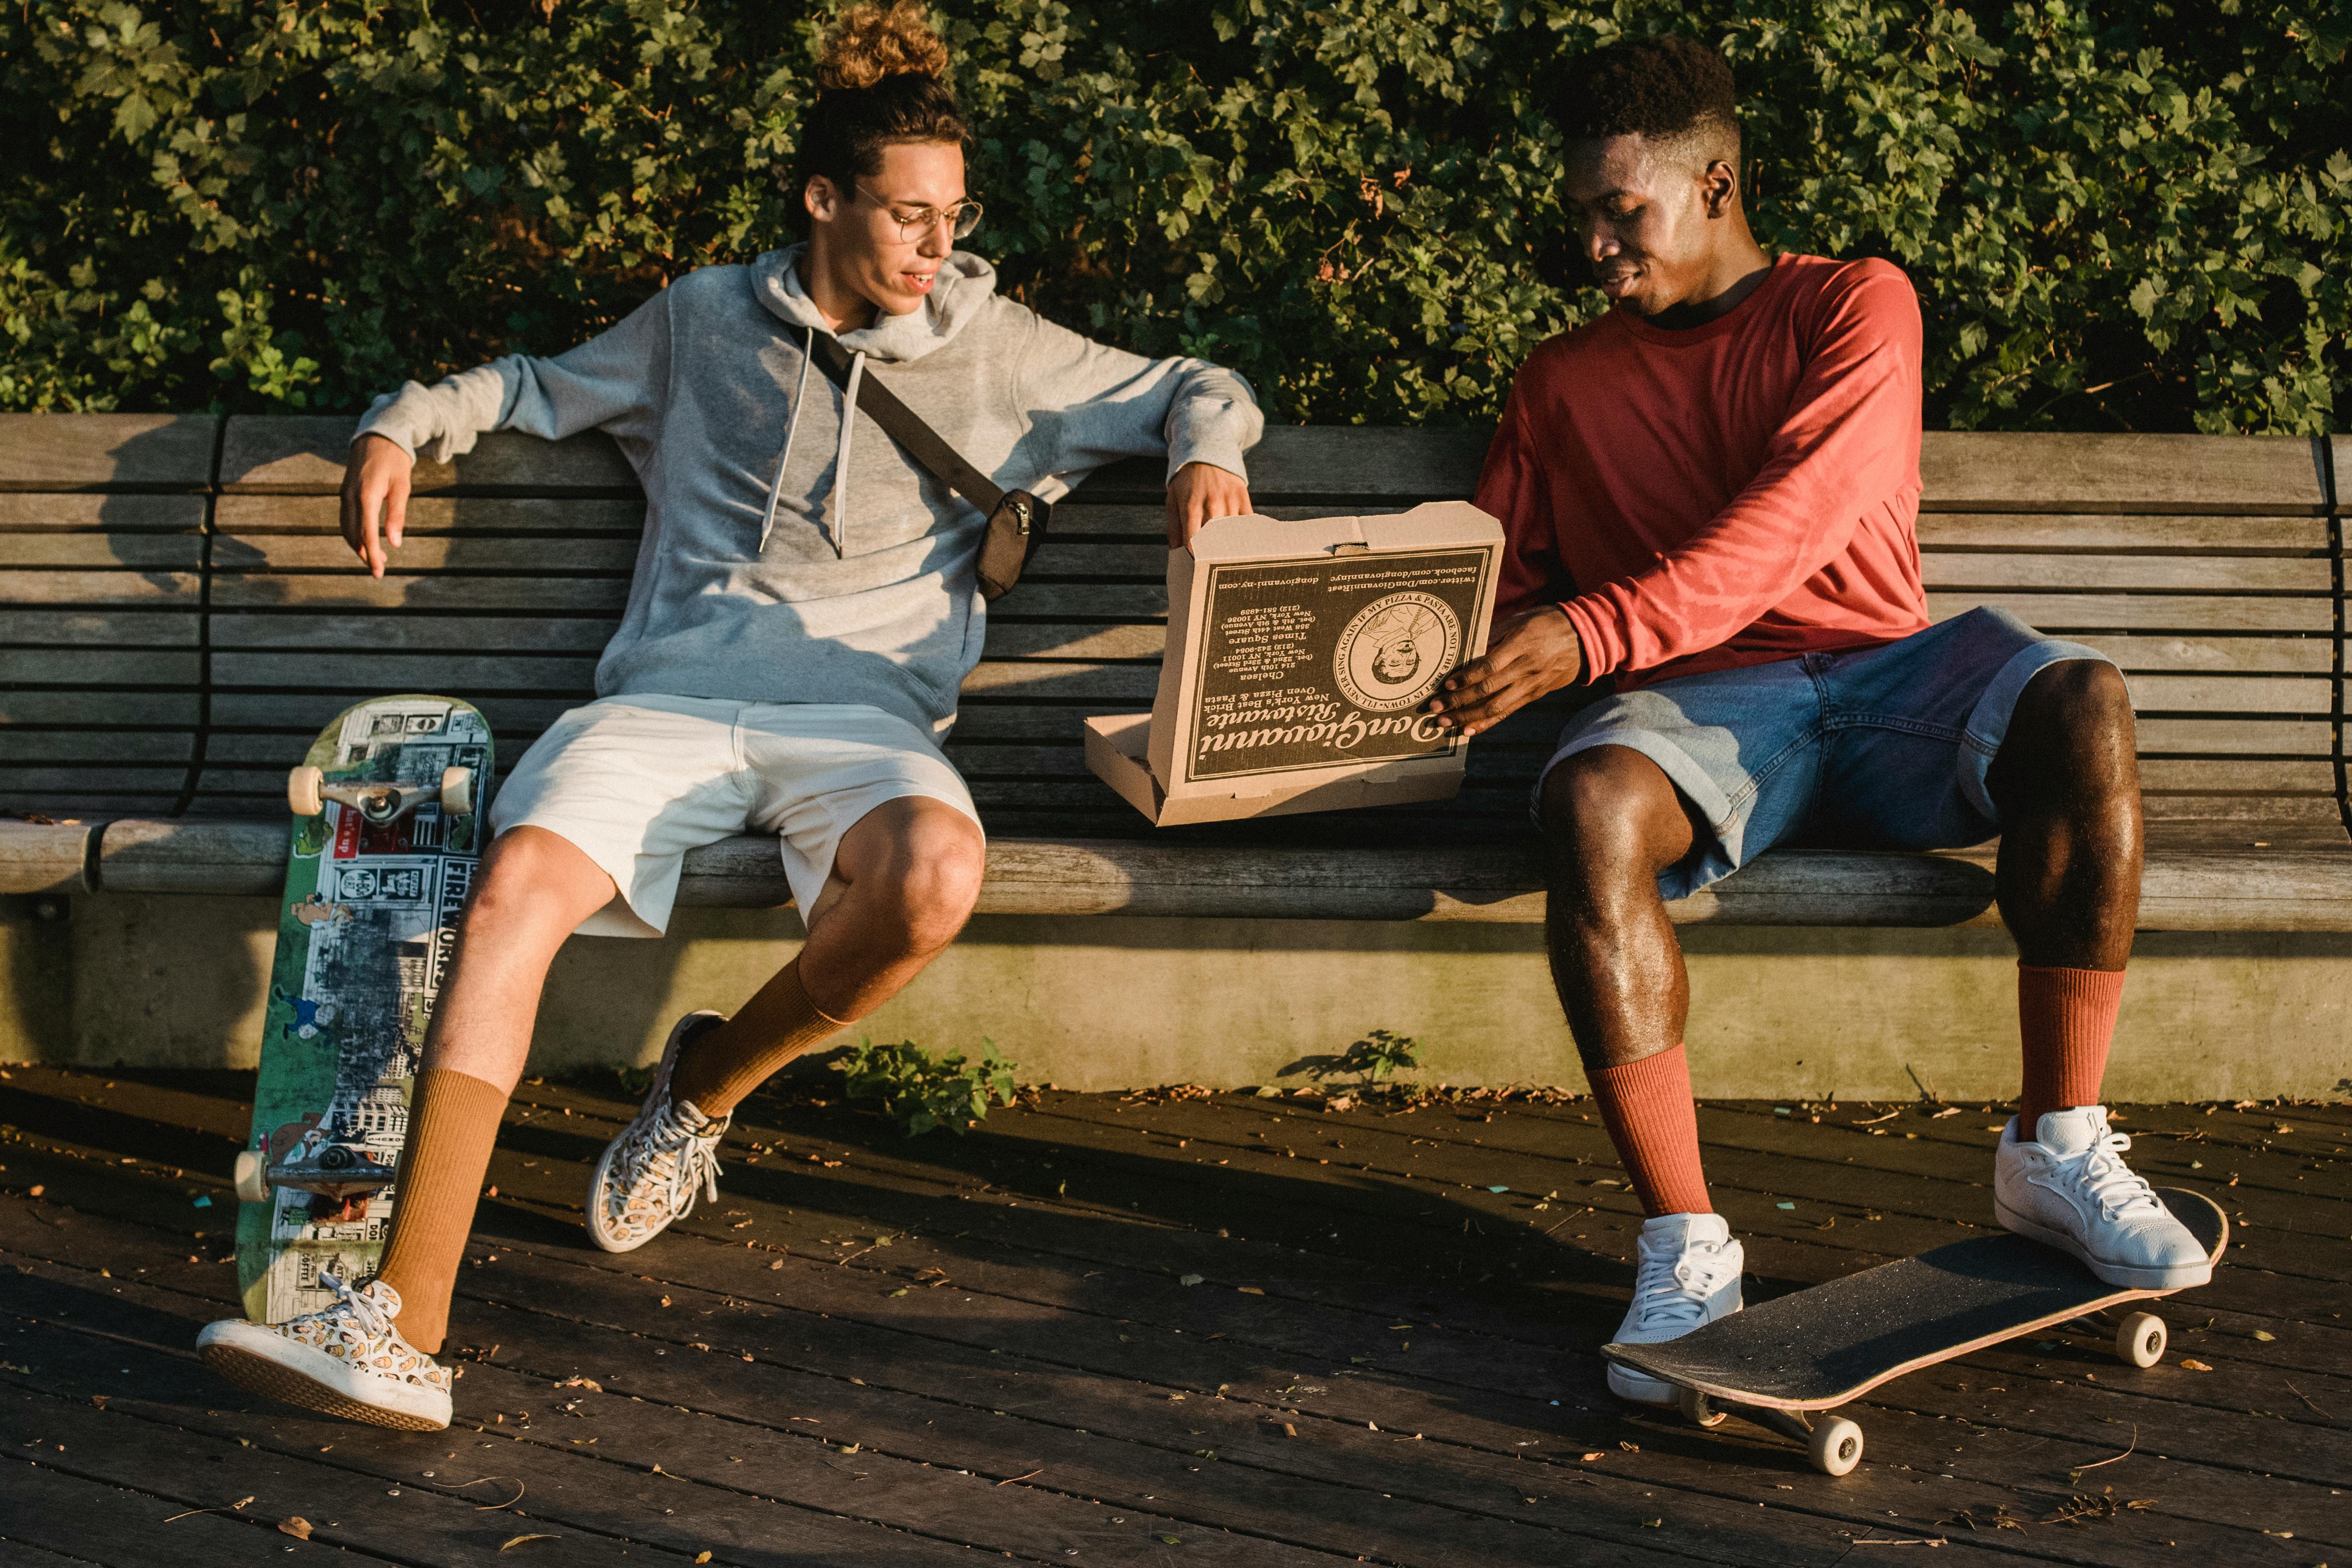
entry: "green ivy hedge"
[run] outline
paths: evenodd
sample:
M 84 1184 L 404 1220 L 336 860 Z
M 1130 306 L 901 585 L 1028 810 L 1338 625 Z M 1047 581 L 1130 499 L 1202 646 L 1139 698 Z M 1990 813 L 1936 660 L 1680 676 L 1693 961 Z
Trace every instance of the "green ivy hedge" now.
M 1150 352 L 1196 351 L 1243 369 L 1284 421 L 1455 423 L 1493 417 L 1509 373 L 1536 343 L 1593 312 L 1554 191 L 1560 147 L 1540 89 L 1568 58 L 1625 32 L 1688 29 L 1724 45 L 1746 94 L 1755 215 L 1768 246 L 1888 256 L 1908 268 L 1927 307 L 1929 421 L 1963 428 L 2322 430 L 2352 371 L 2352 6 L 2344 0 L 2024 0 L 1969 9 L 1928 0 L 1627 0 L 1587 5 L 1521 0 L 948 0 L 940 7 L 982 135 L 973 181 L 990 213 L 978 241 L 1022 296 L 1056 318 Z M 26 0 L 1 8 L 0 408 L 349 410 L 399 380 L 577 342 L 690 267 L 752 256 L 790 235 L 776 172 L 788 162 L 824 8 L 797 0 Z

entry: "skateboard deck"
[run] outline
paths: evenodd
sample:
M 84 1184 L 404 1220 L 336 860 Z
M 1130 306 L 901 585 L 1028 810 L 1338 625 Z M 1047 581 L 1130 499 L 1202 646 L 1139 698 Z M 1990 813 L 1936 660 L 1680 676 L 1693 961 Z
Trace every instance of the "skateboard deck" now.
M 1727 1404 L 1790 1412 L 1823 1410 L 1846 1403 L 1898 1375 L 2118 1304 L 2173 1293 L 2107 1285 L 2074 1259 L 2026 1238 L 2005 1233 L 1961 1241 L 1760 1303 L 1665 1343 L 1603 1346 L 1607 1358 Z M 2182 1189 L 2159 1189 L 2158 1196 L 2218 1261 L 2228 1242 L 2228 1218 L 2209 1198 Z
M 392 1177 L 405 1139 L 410 1095 L 425 1031 L 480 852 L 495 755 L 488 722 L 471 706 L 450 698 L 409 695 L 372 699 L 345 710 L 322 730 L 289 784 L 296 812 L 269 987 L 248 1151 L 238 1157 L 237 1270 L 247 1317 L 272 1323 L 328 1305 L 333 1296 L 318 1280 L 322 1265 L 352 1282 L 375 1270 L 394 1202 Z M 451 769 L 471 774 L 457 796 L 444 795 L 444 778 Z

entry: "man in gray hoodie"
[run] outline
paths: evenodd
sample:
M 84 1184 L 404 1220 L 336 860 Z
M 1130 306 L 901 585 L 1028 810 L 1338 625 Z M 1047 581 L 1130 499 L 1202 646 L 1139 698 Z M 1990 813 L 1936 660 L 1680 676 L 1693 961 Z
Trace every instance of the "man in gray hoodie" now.
M 1209 518 L 1249 510 L 1243 460 L 1263 421 L 1240 377 L 1196 359 L 1149 360 L 1084 339 L 996 293 L 990 264 L 951 246 L 979 218 L 964 187 L 963 126 L 940 78 L 946 51 L 907 5 L 854 11 L 833 42 L 803 147 L 808 243 L 686 276 L 594 340 L 549 360 L 519 355 L 377 400 L 356 434 L 344 497 L 345 536 L 377 575 L 397 547 L 414 455 L 447 462 L 488 431 L 609 432 L 639 476 L 646 498 L 645 530 L 625 618 L 598 664 L 596 701 L 564 715 L 530 748 L 491 806 L 493 835 L 427 1043 L 382 1270 L 324 1311 L 282 1324 L 214 1323 L 200 1342 L 209 1364 L 277 1397 L 386 1426 L 436 1428 L 448 1421 L 448 1373 L 436 1364 L 454 1278 L 500 1115 L 522 1068 L 548 965 L 570 934 L 660 935 L 687 849 L 745 831 L 774 831 L 808 936 L 800 955 L 731 1017 L 691 1012 L 672 1030 L 645 1106 L 596 1166 L 586 1210 L 592 1238 L 612 1251 L 639 1247 L 716 1189 L 716 1149 L 734 1104 L 787 1060 L 882 1004 L 950 942 L 973 909 L 983 870 L 983 836 L 963 783 L 939 747 L 985 636 L 975 565 L 985 518 L 914 462 L 811 361 L 823 336 L 852 355 L 846 392 L 879 379 L 982 473 L 1050 500 L 1091 469 L 1127 455 L 1167 455 L 1171 544 Z

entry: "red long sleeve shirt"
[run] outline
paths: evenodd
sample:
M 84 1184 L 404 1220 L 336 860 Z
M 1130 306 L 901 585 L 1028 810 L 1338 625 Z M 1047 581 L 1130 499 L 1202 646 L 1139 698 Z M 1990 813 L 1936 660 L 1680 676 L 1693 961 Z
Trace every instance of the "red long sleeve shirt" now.
M 1503 521 L 1508 541 L 1496 613 L 1560 601 L 1582 643 L 1589 679 L 1613 674 L 1621 690 L 1675 676 L 1892 642 L 1929 625 L 1916 538 L 1921 422 L 1922 331 L 1916 296 L 1904 273 L 1887 262 L 1782 256 L 1755 292 L 1721 318 L 1687 330 L 1662 330 L 1622 308 L 1540 346 L 1517 373 L 1477 488 L 1476 504 Z

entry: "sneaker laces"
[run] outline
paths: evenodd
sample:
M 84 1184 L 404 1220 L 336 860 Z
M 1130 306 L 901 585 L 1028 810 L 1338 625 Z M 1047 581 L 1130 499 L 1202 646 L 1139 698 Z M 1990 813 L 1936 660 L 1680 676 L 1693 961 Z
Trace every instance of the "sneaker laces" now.
M 388 1338 L 394 1333 L 392 1313 L 397 1310 L 397 1295 L 385 1286 L 385 1293 L 394 1295 L 394 1304 L 387 1308 L 377 1294 L 352 1287 L 329 1266 L 320 1266 L 318 1277 L 320 1284 L 335 1292 L 335 1302 L 312 1316 L 345 1315 L 353 1320 L 357 1327 L 371 1338 Z
M 636 1186 L 646 1173 L 651 1172 L 674 1219 L 686 1218 L 702 1196 L 717 1201 L 719 1164 L 715 1152 L 725 1121 L 704 1116 L 698 1125 L 689 1124 L 681 1103 L 665 1091 L 657 1108 L 632 1124 L 625 1135 L 621 1157 L 635 1178 L 621 1185 L 620 1191 Z M 666 1176 L 658 1173 L 658 1163 L 664 1155 L 670 1156 Z
M 1724 1270 L 1721 1246 L 1703 1243 L 1700 1248 L 1653 1249 L 1644 1242 L 1640 1248 L 1641 1259 L 1633 1296 L 1641 1329 L 1696 1324 L 1704 1322 L 1707 1302 L 1722 1286 Z
M 2064 1175 L 2079 1194 L 2097 1204 L 2104 1220 L 2114 1221 L 2143 1207 L 2161 1212 L 2162 1204 L 2147 1180 L 2126 1166 L 2120 1156 L 2132 1146 L 2128 1134 L 2106 1131 L 2084 1151 L 2063 1163 Z

